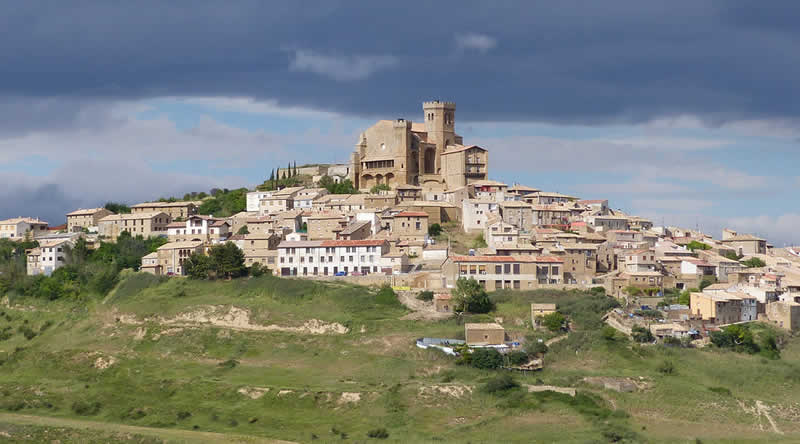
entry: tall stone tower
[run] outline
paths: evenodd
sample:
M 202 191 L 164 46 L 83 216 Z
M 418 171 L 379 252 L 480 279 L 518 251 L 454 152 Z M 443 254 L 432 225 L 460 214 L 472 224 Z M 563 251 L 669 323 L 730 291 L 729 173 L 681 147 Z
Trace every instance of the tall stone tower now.
M 423 103 L 423 107 L 426 131 L 428 136 L 428 142 L 436 144 L 435 169 L 436 174 L 440 173 L 441 163 L 441 155 L 444 151 L 447 145 L 451 145 L 456 143 L 455 125 L 455 114 L 456 104 L 452 102 L 442 102 L 437 100 Z

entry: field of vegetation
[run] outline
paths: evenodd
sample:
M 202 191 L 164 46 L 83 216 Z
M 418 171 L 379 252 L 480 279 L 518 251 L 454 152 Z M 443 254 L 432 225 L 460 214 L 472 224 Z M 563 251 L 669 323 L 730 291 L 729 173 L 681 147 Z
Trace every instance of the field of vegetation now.
M 161 278 L 123 270 L 115 288 L 102 297 L 48 299 L 9 291 L 0 307 L 0 440 L 50 442 L 55 432 L 63 442 L 103 442 L 119 440 L 134 442 L 219 442 L 219 434 L 237 435 L 232 441 L 271 439 L 299 442 L 370 442 L 471 443 L 494 442 L 798 442 L 800 431 L 800 340 L 784 337 L 779 359 L 719 349 L 691 349 L 639 344 L 604 331 L 601 316 L 616 303 L 602 294 L 560 291 L 500 292 L 489 295 L 496 309 L 489 313 L 437 321 L 405 320 L 408 311 L 390 291 L 340 284 L 276 278 L 270 276 L 212 281 Z M 416 348 L 418 337 L 464 338 L 463 323 L 502 320 L 512 338 L 531 337 L 529 303 L 556 302 L 572 329 L 544 355 L 545 370 L 526 374 L 474 368 L 434 350 Z M 636 391 L 622 393 L 606 389 L 596 382 L 624 379 L 637 385 Z M 577 396 L 528 390 L 542 385 L 577 388 Z M 540 332 L 544 340 L 565 333 Z

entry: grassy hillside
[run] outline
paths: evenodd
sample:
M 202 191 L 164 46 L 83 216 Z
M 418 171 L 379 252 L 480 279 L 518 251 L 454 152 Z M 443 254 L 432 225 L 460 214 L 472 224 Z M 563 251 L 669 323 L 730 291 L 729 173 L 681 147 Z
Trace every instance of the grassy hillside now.
M 511 335 L 529 334 L 529 302 L 556 301 L 571 315 L 576 331 L 550 348 L 543 372 L 514 376 L 519 383 L 578 387 L 578 396 L 527 392 L 524 387 L 490 393 L 482 388 L 498 373 L 455 365 L 454 360 L 436 352 L 415 348 L 414 339 L 425 336 L 463 338 L 463 319 L 442 321 L 401 320 L 409 312 L 393 298 L 378 296 L 377 290 L 347 285 L 265 277 L 229 281 L 205 282 L 130 274 L 102 301 L 77 302 L 11 298 L 0 310 L 0 426 L 0 432 L 17 439 L 23 432 L 47 442 L 42 426 L 73 428 L 74 441 L 105 441 L 125 431 L 120 424 L 142 428 L 127 431 L 133 442 L 158 440 L 195 442 L 215 439 L 199 432 L 227 433 L 300 442 L 372 442 L 367 433 L 385 428 L 389 436 L 382 442 L 609 442 L 617 440 L 632 442 L 719 442 L 795 442 L 800 440 L 800 342 L 790 339 L 779 361 L 730 352 L 637 346 L 621 338 L 606 340 L 599 334 L 599 318 L 612 302 L 603 297 L 573 292 L 496 293 L 497 313 L 467 318 L 472 322 L 501 317 Z M 584 377 L 632 378 L 643 390 L 619 394 L 582 381 Z M 44 418 L 42 424 L 20 423 L 19 414 Z M 83 421 L 109 426 L 90 432 L 82 429 Z M 673 364 L 672 375 L 659 370 L 666 360 Z M 186 435 L 153 434 L 152 430 L 175 431 Z M 48 417 L 68 422 L 47 422 Z

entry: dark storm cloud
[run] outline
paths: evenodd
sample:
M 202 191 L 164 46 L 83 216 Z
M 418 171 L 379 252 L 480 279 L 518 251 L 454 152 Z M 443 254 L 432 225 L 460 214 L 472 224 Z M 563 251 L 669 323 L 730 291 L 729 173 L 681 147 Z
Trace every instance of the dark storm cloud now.
M 793 83 L 800 73 L 800 54 L 795 50 L 800 12 L 797 2 L 676 1 L 672 2 L 613 1 L 391 2 L 325 0 L 296 2 L 237 1 L 229 2 L 88 2 L 5 2 L 0 9 L 0 96 L 70 97 L 76 100 L 111 100 L 163 96 L 248 96 L 360 115 L 417 115 L 420 101 L 434 97 L 459 101 L 461 118 L 473 120 L 528 120 L 589 123 L 642 121 L 666 115 L 696 114 L 713 123 L 742 118 L 796 118 L 800 112 L 800 101 Z

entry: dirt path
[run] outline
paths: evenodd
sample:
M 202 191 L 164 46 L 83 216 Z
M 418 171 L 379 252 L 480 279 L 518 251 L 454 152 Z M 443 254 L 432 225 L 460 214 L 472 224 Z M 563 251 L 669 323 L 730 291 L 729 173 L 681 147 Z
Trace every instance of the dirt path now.
M 563 340 L 564 339 L 566 339 L 568 335 L 564 334 L 565 335 L 558 336 L 550 339 L 545 342 L 545 345 L 549 347 L 553 344 L 554 344 Z
M 774 432 L 778 434 L 784 434 L 778 428 L 776 424 L 773 419 L 769 413 L 770 408 L 760 401 L 756 399 L 755 404 L 756 409 L 759 414 L 764 416 L 770 424 Z
M 243 435 L 231 435 L 209 432 L 203 432 L 174 429 L 164 429 L 126 425 L 74 419 L 4 413 L 0 413 L 0 422 L 27 425 L 45 426 L 95 430 L 107 432 L 122 433 L 130 433 L 155 437 L 170 442 L 176 442 L 195 443 L 199 442 L 208 443 L 253 443 L 276 444 L 291 444 L 291 442 Z
M 405 306 L 414 312 L 402 317 L 403 320 L 437 320 L 446 319 L 452 316 L 452 313 L 444 313 L 436 312 L 432 302 L 427 302 L 416 299 L 417 292 L 405 291 L 400 291 L 398 294 L 398 300 Z

